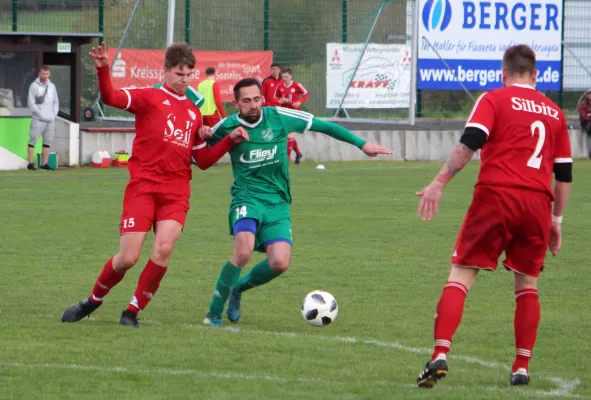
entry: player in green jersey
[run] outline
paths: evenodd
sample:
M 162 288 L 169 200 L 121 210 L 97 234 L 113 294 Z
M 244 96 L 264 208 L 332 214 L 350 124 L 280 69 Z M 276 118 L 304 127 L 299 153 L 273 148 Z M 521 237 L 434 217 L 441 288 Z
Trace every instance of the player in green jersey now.
M 221 121 L 211 131 L 210 145 L 217 143 L 234 130 L 241 127 L 248 132 L 249 139 L 230 150 L 234 179 L 231 191 L 232 198 L 229 213 L 229 232 L 234 235 L 234 246 L 232 258 L 224 264 L 216 284 L 209 311 L 204 321 L 207 325 L 222 326 L 222 314 L 227 299 L 230 298 L 227 312 L 230 322 L 238 322 L 241 316 L 241 296 L 242 292 L 269 282 L 288 269 L 291 257 L 292 230 L 289 206 L 291 202 L 289 167 L 287 152 L 287 135 L 291 132 L 304 133 L 310 130 L 324 133 L 336 139 L 356 146 L 368 156 L 374 157 L 380 154 L 391 154 L 391 151 L 373 143 L 369 143 L 336 124 L 320 120 L 306 112 L 278 107 L 262 107 L 261 86 L 256 79 L 248 78 L 240 81 L 234 87 L 235 105 L 240 112 Z M 241 269 L 246 266 L 254 250 L 266 252 L 267 259 L 255 265 L 248 273 L 241 277 Z

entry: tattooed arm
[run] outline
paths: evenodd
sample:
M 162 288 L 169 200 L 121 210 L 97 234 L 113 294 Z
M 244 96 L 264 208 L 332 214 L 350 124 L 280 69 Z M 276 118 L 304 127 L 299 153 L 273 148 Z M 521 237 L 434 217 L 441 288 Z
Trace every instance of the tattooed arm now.
M 444 185 L 448 183 L 453 177 L 469 163 L 472 158 L 475 151 L 471 149 L 463 143 L 461 141 L 455 148 L 447 161 L 439 173 L 436 177 L 435 180 L 440 182 Z
M 487 139 L 487 133 L 477 128 L 467 127 L 460 141 L 439 173 L 431 183 L 421 191 L 415 194 L 421 198 L 417 214 L 425 220 L 430 220 L 438 214 L 438 204 L 443 192 L 444 186 L 461 170 L 468 164 L 477 150 L 483 146 Z

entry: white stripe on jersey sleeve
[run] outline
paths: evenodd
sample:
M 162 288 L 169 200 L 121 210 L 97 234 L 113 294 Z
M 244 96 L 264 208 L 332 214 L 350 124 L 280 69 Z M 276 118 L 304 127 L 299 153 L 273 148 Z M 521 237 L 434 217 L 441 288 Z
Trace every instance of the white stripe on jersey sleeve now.
M 479 97 L 475 103 L 469 116 L 467 121 L 469 122 L 472 118 L 473 117 L 476 110 L 479 104 L 479 103 L 487 93 L 488 92 L 485 92 Z
M 314 118 L 312 114 L 302 111 L 280 107 L 276 107 L 276 110 L 280 113 L 289 116 L 302 119 L 304 120 L 308 120 Z
M 304 88 L 299 82 L 298 85 L 303 92 L 305 92 L 302 94 L 306 94 L 308 93 L 306 89 L 305 90 L 305 86 Z
M 573 163 L 573 159 L 571 158 L 555 158 L 554 161 L 554 163 Z
M 205 143 L 199 144 L 201 145 L 194 146 L 193 145 L 192 150 L 198 150 L 203 148 L 207 146 L 207 143 L 203 142 Z
M 215 125 L 212 128 L 212 135 L 221 140 L 222 139 L 224 138 L 220 137 L 217 135 L 216 134 L 217 129 L 225 122 L 227 118 L 224 118 Z
M 483 131 L 488 137 L 490 135 L 488 128 L 481 124 L 475 123 L 467 123 L 466 126 L 466 128 L 471 127 L 479 129 Z
M 297 110 L 289 109 L 280 107 L 276 107 L 277 111 L 281 114 L 291 117 L 301 119 L 307 121 L 307 125 L 303 133 L 305 133 L 309 131 L 312 125 L 314 116 L 309 113 Z
M 122 89 L 123 92 L 126 93 L 126 94 L 128 98 L 128 102 L 126 108 L 125 106 L 125 110 L 129 109 L 130 105 L 131 107 L 131 102 L 132 100 L 131 95 L 127 89 Z

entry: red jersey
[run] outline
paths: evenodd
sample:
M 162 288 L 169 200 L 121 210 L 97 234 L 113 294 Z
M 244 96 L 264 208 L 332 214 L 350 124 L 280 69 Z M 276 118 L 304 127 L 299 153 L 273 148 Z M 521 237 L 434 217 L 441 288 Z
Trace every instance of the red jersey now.
M 275 94 L 276 101 L 283 98 L 286 102 L 281 104 L 277 103 L 278 106 L 288 108 L 297 109 L 301 109 L 301 105 L 308 99 L 309 95 L 305 88 L 299 83 L 295 81 L 291 81 L 293 82 L 288 86 L 283 83 L 278 85 Z M 299 107 L 295 108 L 292 104 L 297 102 L 301 103 Z
M 192 177 L 191 157 L 194 156 L 199 167 L 205 169 L 224 155 L 231 147 L 231 140 L 219 147 L 208 148 L 203 140 L 199 139 L 196 133 L 202 125 L 202 116 L 197 106 L 185 96 L 176 94 L 165 85 L 159 88 L 152 87 L 115 90 L 112 86 L 108 67 L 98 68 L 99 87 L 102 100 L 105 104 L 126 110 L 136 115 L 135 125 L 136 133 L 132 146 L 132 155 L 129 160 L 130 183 L 144 182 L 152 185 L 150 190 L 187 196 L 191 193 L 189 183 Z
M 277 88 L 282 82 L 281 78 L 276 79 L 270 76 L 263 80 L 261 88 L 263 98 L 264 102 L 264 106 L 280 106 L 277 102 L 275 97 L 275 93 Z
M 553 192 L 551 186 L 554 163 L 572 163 L 572 157 L 566 118 L 562 110 L 553 102 L 531 86 L 523 85 L 514 85 L 484 93 L 477 101 L 465 127 L 479 128 L 487 134 L 487 140 L 481 151 L 481 168 L 476 186 L 498 186 L 522 188 L 546 193 L 553 199 Z

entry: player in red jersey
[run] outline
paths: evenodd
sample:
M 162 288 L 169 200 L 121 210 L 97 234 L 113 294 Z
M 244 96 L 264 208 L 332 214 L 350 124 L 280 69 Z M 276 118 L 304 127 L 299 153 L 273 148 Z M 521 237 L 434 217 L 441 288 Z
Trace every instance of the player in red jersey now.
M 528 363 L 535 343 L 540 316 L 540 307 L 537 289 L 537 280 L 542 270 L 547 247 L 555 257 L 561 248 L 561 224 L 572 181 L 572 159 L 566 117 L 558 106 L 535 89 L 537 72 L 535 52 L 525 44 L 508 48 L 504 54 L 502 72 L 504 87 L 484 94 L 479 98 L 468 120 L 463 136 L 447 162 L 434 180 L 417 195 L 421 197 L 418 213 L 425 221 L 438 214 L 438 205 L 444 186 L 470 161 L 477 150 L 481 149 L 481 166 L 472 201 L 458 236 L 452 259 L 451 272 L 437 306 L 434 327 L 435 347 L 430 361 L 417 380 L 419 387 L 433 387 L 437 381 L 447 375 L 447 354 L 451 348 L 452 338 L 460 323 L 466 296 L 480 270 L 495 270 L 501 253 L 505 252 L 504 267 L 514 272 L 516 306 L 514 321 L 516 354 L 510 377 L 510 385 L 527 385 L 529 381 Z M 556 180 L 553 191 L 551 186 L 553 173 Z
M 281 76 L 281 68 L 279 64 L 273 63 L 271 66 L 271 74 L 266 78 L 262 81 L 261 89 L 263 98 L 263 106 L 278 106 L 277 100 L 274 96 L 278 86 L 282 83 Z
M 283 84 L 279 84 L 275 93 L 277 104 L 282 107 L 301 110 L 302 106 L 308 99 L 309 95 L 305 88 L 299 83 L 292 80 L 292 72 L 290 68 L 284 68 L 281 73 Z
M 62 316 L 62 322 L 76 322 L 95 311 L 112 288 L 122 280 L 126 272 L 137 263 L 147 234 L 154 227 L 155 237 L 151 257 L 141 274 L 134 295 L 127 309 L 123 311 L 120 322 L 123 326 L 140 327 L 137 318 L 138 311 L 145 308 L 158 289 L 167 267 L 175 242 L 181 236 L 189 206 L 191 172 L 190 161 L 193 156 L 199 168 L 206 169 L 216 162 L 237 143 L 249 138 L 245 130 L 235 130 L 230 137 L 210 149 L 197 133 L 205 134 L 210 128 L 202 126 L 202 117 L 196 105 L 184 95 L 192 78 L 196 60 L 191 49 L 186 43 L 176 43 L 167 48 L 165 55 L 164 84 L 161 88 L 124 89 L 117 91 L 112 86 L 106 45 L 104 41 L 100 47 L 92 49 L 91 55 L 97 68 L 101 98 L 105 104 L 128 111 L 136 115 L 136 133 L 128 166 L 130 178 L 125 191 L 120 227 L 120 251 L 108 260 L 95 284 L 90 297 L 69 307 Z
M 293 133 L 289 133 L 287 137 L 288 155 L 288 160 L 290 160 L 292 151 L 294 151 L 296 155 L 295 164 L 300 164 L 301 159 L 303 155 L 302 155 L 295 137 Z

